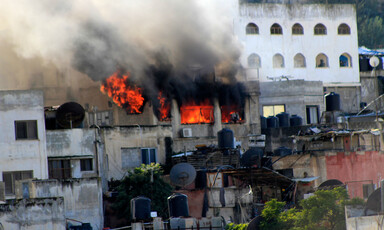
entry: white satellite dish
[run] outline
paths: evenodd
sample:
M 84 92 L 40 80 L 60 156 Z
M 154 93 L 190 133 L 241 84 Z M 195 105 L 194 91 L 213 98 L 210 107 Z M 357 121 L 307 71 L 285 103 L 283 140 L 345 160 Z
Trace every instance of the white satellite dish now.
M 370 66 L 374 68 L 378 66 L 380 62 L 379 58 L 375 56 L 372 56 L 369 60 L 369 62 Z

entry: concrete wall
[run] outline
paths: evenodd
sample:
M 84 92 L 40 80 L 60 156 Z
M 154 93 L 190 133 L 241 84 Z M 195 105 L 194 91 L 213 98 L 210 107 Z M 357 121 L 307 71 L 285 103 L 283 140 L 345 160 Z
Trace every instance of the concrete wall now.
M 2 131 L 0 135 L 0 147 L 4 153 L 0 155 L 0 180 L 3 180 L 2 176 L 2 172 L 9 171 L 13 171 L 32 170 L 34 178 L 44 179 L 48 178 L 46 144 L 45 130 L 43 93 L 40 91 L 0 91 L 0 120 L 2 124 Z M 37 125 L 38 139 L 34 140 L 16 140 L 15 135 L 15 120 L 37 120 Z
M 366 216 L 347 218 L 346 221 L 346 229 L 349 230 L 357 230 L 355 229 L 362 230 L 373 230 L 382 229 L 383 225 L 384 216 L 382 215 L 378 215 L 374 216 Z
M 101 149 L 98 141 L 100 138 L 98 135 L 98 129 L 66 129 L 64 130 L 47 130 L 47 152 L 48 158 L 53 159 L 71 159 L 71 165 L 73 166 L 71 170 L 73 178 L 89 177 L 93 177 L 97 176 L 97 170 L 101 167 L 103 158 L 102 159 L 103 147 Z M 87 158 L 93 158 L 93 171 L 88 171 L 82 172 L 80 169 L 80 159 L 84 159 Z M 96 160 L 98 160 L 99 165 L 95 165 L 97 164 Z
M 34 199 L 13 200 L 10 204 L 0 204 L 0 228 L 3 229 L 36 230 L 64 230 L 66 225 L 64 214 L 64 203 L 63 198 L 38 198 Z
M 116 179 L 121 179 L 126 173 L 128 169 L 140 166 L 136 161 L 127 168 L 123 168 L 122 148 L 140 149 L 143 148 L 157 148 L 157 161 L 164 164 L 166 159 L 165 148 L 165 137 L 172 137 L 172 130 L 170 126 L 142 126 L 138 125 L 136 126 L 105 128 L 101 129 L 102 141 L 105 147 L 105 153 L 107 158 L 106 162 L 107 166 L 104 176 L 109 179 L 113 178 Z M 138 152 L 139 155 L 134 158 L 141 160 L 141 152 Z
M 242 43 L 244 47 L 241 57 L 241 63 L 246 69 L 247 79 L 258 79 L 261 81 L 269 81 L 266 77 L 292 76 L 295 79 L 302 79 L 310 81 L 336 82 L 341 84 L 349 82 L 359 82 L 358 43 L 357 34 L 356 11 L 354 4 L 269 4 L 239 3 L 239 0 L 233 0 L 234 28 L 234 32 Z M 248 68 L 247 58 L 253 53 L 258 54 L 261 58 L 261 68 Z M 316 57 L 319 53 L 324 53 L 328 58 L 329 68 L 317 68 L 315 63 Z M 344 53 L 348 53 L 352 59 L 352 67 L 339 67 L 339 56 Z M 285 64 L 285 68 L 273 68 L 272 60 L 273 56 L 278 53 L 284 57 Z M 306 68 L 294 68 L 294 56 L 299 53 L 305 56 L 306 62 Z M 259 34 L 255 35 L 246 35 L 246 25 L 249 23 L 255 23 L 259 28 Z M 349 24 L 351 35 L 337 35 L 338 26 L 343 23 Z M 314 35 L 314 26 L 319 23 L 325 25 L 327 29 L 327 35 Z M 283 35 L 270 35 L 270 28 L 274 23 L 278 23 L 282 27 L 283 31 Z M 292 26 L 296 23 L 300 23 L 304 29 L 304 35 L 292 35 Z
M 91 223 L 93 229 L 101 229 L 103 226 L 103 220 L 102 191 L 100 179 L 95 178 L 89 178 L 85 179 L 72 179 L 59 181 L 55 180 L 34 180 L 28 182 L 30 198 L 52 198 L 63 197 L 63 210 L 58 214 L 67 219 L 73 219 L 85 223 Z M 18 199 L 23 198 L 22 181 L 20 181 L 16 195 Z M 73 222 L 74 225 L 79 223 Z
M 260 82 L 260 90 L 261 94 L 259 99 L 260 103 L 260 114 L 263 115 L 263 105 L 285 105 L 286 112 L 292 115 L 295 114 L 303 118 L 303 124 L 306 124 L 306 106 L 318 106 L 319 114 L 319 118 L 320 120 L 321 111 L 324 111 L 324 101 L 323 86 L 322 82 L 318 81 L 290 80 L 286 81 L 266 82 Z

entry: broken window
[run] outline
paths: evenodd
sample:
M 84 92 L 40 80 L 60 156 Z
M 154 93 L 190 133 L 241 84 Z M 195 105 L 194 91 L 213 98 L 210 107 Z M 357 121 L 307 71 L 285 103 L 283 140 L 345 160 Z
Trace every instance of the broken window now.
M 142 157 L 142 164 L 147 164 L 156 163 L 157 161 L 157 153 L 156 148 L 143 148 L 141 149 Z
M 317 124 L 319 119 L 319 111 L 318 106 L 306 106 L 306 112 L 307 124 Z
M 26 121 L 15 121 L 15 134 L 16 140 L 27 140 L 29 139 L 34 140 L 38 138 L 37 129 L 37 121 L 35 120 L 28 120 Z
M 70 160 L 49 160 L 48 162 L 49 178 L 52 179 L 66 179 L 71 178 L 71 169 Z
M 93 169 L 93 159 L 81 159 L 80 161 L 80 165 L 81 171 L 92 171 Z
M 325 26 L 322 24 L 321 23 L 317 24 L 314 28 L 314 34 L 317 35 L 325 35 L 327 34 L 327 30 Z
M 15 194 L 15 181 L 29 179 L 33 178 L 33 171 L 29 170 L 31 171 L 19 171 L 7 172 L 3 172 L 3 180 L 5 184 L 5 193 L 9 195 Z
M 350 28 L 347 24 L 343 23 L 344 24 L 340 24 L 338 28 L 338 34 L 341 35 L 346 35 L 350 34 Z

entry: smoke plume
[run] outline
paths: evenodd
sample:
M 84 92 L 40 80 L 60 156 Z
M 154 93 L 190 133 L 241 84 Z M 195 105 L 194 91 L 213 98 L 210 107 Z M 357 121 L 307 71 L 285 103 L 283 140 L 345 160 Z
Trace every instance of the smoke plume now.
M 231 64 L 235 63 L 239 55 L 239 45 L 233 36 L 232 29 L 231 1 L 208 0 L 142 0 L 138 1 L 126 0 L 107 1 L 103 0 L 41 0 L 37 1 L 23 0 L 3 0 L 0 10 L 0 28 L 6 38 L 12 45 L 19 56 L 26 58 L 40 58 L 47 62 L 54 63 L 59 69 L 71 67 L 87 75 L 96 81 L 106 78 L 119 68 L 123 68 L 131 72 L 133 76 L 148 85 L 164 85 L 167 79 L 158 79 L 152 83 L 153 78 L 147 79 L 148 73 L 159 76 L 159 71 L 167 71 L 175 77 L 192 65 L 212 66 L 225 62 Z

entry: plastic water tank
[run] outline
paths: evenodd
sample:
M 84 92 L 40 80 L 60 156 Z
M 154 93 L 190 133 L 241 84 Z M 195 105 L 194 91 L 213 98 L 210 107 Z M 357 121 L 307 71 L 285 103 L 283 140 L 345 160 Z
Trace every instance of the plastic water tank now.
M 273 116 L 269 116 L 267 119 L 267 128 L 278 128 L 279 126 L 279 120 L 278 118 Z
M 261 129 L 266 129 L 267 127 L 267 120 L 264 116 L 260 116 Z
M 278 116 L 279 122 L 279 127 L 289 127 L 290 125 L 289 121 L 290 123 L 289 117 L 290 119 L 290 114 L 283 112 L 276 115 L 277 118 Z
M 326 107 L 326 111 L 340 111 L 340 95 L 336 93 L 332 92 L 326 95 L 325 96 Z
M 291 127 L 298 126 L 302 126 L 303 120 L 300 116 L 296 115 L 292 115 L 290 118 L 290 125 Z
M 264 153 L 263 149 L 256 147 L 252 147 L 243 154 L 242 154 L 240 162 L 241 164 L 241 166 L 250 167 L 254 166 L 261 167 L 261 160 L 263 157 Z
M 222 129 L 222 130 L 218 132 L 218 147 L 221 148 L 234 148 L 234 134 L 232 130 L 225 128 Z
M 140 221 L 141 220 L 146 220 L 150 218 L 151 208 L 151 200 L 148 198 L 143 196 L 139 196 L 132 199 L 131 200 L 131 207 L 132 219 Z
M 168 204 L 169 216 L 172 217 L 187 217 L 189 216 L 188 199 L 186 195 L 180 193 L 176 193 L 168 197 Z

